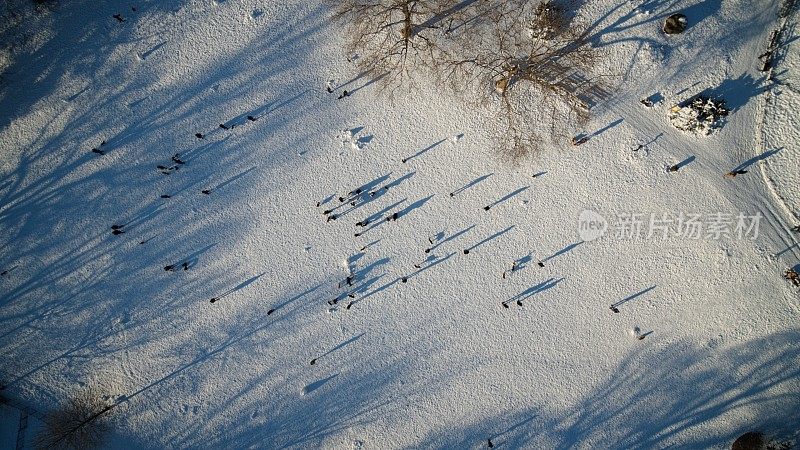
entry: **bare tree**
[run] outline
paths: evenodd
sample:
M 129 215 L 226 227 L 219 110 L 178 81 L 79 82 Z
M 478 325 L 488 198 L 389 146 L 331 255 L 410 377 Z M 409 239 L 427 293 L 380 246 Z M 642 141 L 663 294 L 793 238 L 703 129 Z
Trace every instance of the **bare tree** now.
M 357 55 L 356 62 L 360 70 L 380 78 L 383 86 L 395 87 L 405 82 L 413 82 L 415 77 L 411 73 L 434 67 L 439 60 L 439 48 L 437 44 L 437 34 L 440 33 L 438 22 L 448 8 L 454 4 L 454 0 L 344 0 L 335 2 L 338 8 L 334 18 L 345 24 L 350 40 L 347 51 L 349 55 Z
M 588 93 L 594 89 L 597 98 L 597 79 L 591 72 L 599 53 L 586 40 L 585 28 L 576 14 L 577 7 L 568 0 L 345 0 L 338 3 L 337 18 L 346 24 L 350 35 L 349 52 L 359 54 L 358 65 L 361 70 L 381 79 L 383 86 L 394 87 L 430 72 L 438 82 L 449 86 L 474 104 L 498 109 L 500 146 L 515 159 L 528 154 L 542 144 L 546 135 L 554 139 L 568 136 L 564 130 L 567 124 L 580 125 L 586 122 L 592 101 Z M 542 123 L 550 125 L 550 129 L 542 130 Z
M 544 137 L 532 125 L 542 123 L 546 118 L 550 126 L 544 134 L 554 138 L 566 137 L 563 131 L 565 124 L 581 125 L 588 119 L 589 106 L 587 93 L 598 81 L 590 74 L 599 54 L 584 38 L 584 27 L 572 14 L 569 4 L 557 4 L 553 1 L 533 2 L 522 0 L 476 2 L 467 15 L 481 20 L 465 19 L 465 25 L 447 49 L 448 60 L 442 62 L 441 76 L 458 92 L 464 93 L 474 102 L 499 108 L 498 118 L 503 123 L 501 145 L 514 158 L 524 156 L 542 145 Z

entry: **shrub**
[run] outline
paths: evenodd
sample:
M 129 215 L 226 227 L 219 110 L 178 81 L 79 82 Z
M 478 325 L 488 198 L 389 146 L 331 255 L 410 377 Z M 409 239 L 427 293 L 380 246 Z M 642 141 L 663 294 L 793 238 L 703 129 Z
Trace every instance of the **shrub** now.
M 680 130 L 692 132 L 698 134 L 708 135 L 714 130 L 722 127 L 725 118 L 728 114 L 728 110 L 725 106 L 725 102 L 721 100 L 714 100 L 708 97 L 703 96 L 699 96 L 687 102 L 684 106 L 679 105 L 672 108 L 669 114 L 669 118 L 674 127 Z
M 108 429 L 108 425 L 101 415 L 109 410 L 110 406 L 91 390 L 81 392 L 69 400 L 66 405 L 47 414 L 44 420 L 44 427 L 35 440 L 35 445 L 39 448 L 53 448 L 86 449 L 95 448 L 100 446 Z

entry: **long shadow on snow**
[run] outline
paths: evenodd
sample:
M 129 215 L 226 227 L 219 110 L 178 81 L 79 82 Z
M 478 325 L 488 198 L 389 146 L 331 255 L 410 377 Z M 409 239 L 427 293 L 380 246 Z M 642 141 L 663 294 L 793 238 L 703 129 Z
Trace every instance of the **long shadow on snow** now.
M 231 237 L 247 231 L 248 224 L 240 224 L 214 212 L 221 208 L 233 208 L 247 201 L 249 186 L 239 183 L 226 186 L 233 192 L 217 199 L 186 190 L 168 200 L 154 199 L 168 185 L 191 186 L 210 177 L 227 181 L 249 167 L 263 177 L 303 168 L 290 159 L 291 151 L 264 149 L 252 139 L 288 128 L 319 111 L 319 104 L 281 109 L 279 120 L 269 115 L 271 107 L 244 132 L 216 142 L 218 146 L 169 177 L 155 173 L 154 166 L 182 146 L 202 146 L 193 136 L 175 136 L 185 120 L 194 119 L 214 125 L 220 110 L 242 115 L 238 99 L 271 91 L 276 99 L 266 104 L 283 106 L 307 90 L 307 80 L 281 76 L 295 72 L 302 59 L 275 58 L 289 47 L 302 54 L 324 26 L 325 10 L 317 9 L 299 20 L 296 26 L 257 44 L 258 65 L 242 50 L 220 59 L 198 79 L 186 78 L 128 112 L 131 126 L 109 138 L 107 147 L 114 159 L 90 154 L 87 149 L 109 133 L 109 106 L 126 103 L 125 98 L 142 95 L 139 84 L 121 82 L 109 98 L 91 98 L 84 108 L 68 109 L 61 115 L 67 126 L 57 134 L 44 131 L 21 153 L 19 165 L 0 180 L 0 243 L 0 268 L 16 267 L 4 279 L 4 291 L 0 300 L 0 352 L 4 359 L 0 384 L 26 384 L 25 391 L 42 391 L 40 371 L 58 362 L 63 379 L 83 380 L 94 363 L 128 349 L 142 350 L 163 343 L 166 350 L 177 345 L 185 350 L 204 345 L 205 339 L 173 343 L 162 331 L 168 327 L 192 325 L 190 308 L 208 307 L 208 299 L 253 274 L 259 267 L 224 267 L 214 260 L 232 241 L 226 235 L 210 255 L 199 255 L 190 271 L 165 274 L 163 266 L 209 244 L 222 226 Z M 17 72 L 35 75 L 34 71 L 74 66 L 71 56 L 79 60 L 82 53 L 71 55 L 53 43 L 39 51 L 58 53 L 46 67 L 28 65 Z M 202 98 L 216 81 L 230 79 L 237 74 L 233 85 Z M 110 224 L 128 221 L 130 229 L 120 236 L 110 235 Z M 98 61 L 80 70 L 93 71 L 99 66 L 118 70 L 107 61 Z M 6 117 L 28 114 L 24 101 Z M 8 111 L 16 96 L 4 96 L 0 110 Z M 82 38 L 100 25 L 89 22 L 79 33 Z M 208 101 L 209 96 L 227 97 L 218 102 Z M 29 95 L 47 97 L 46 89 Z M 145 167 L 134 162 L 152 160 Z M 303 146 L 303 137 L 291 144 Z M 195 220 L 207 212 L 207 220 Z M 58 395 L 48 389 L 44 396 Z M 151 151 L 159 148 L 160 159 Z
M 502 415 L 495 415 L 479 422 L 439 428 L 426 435 L 417 447 L 435 449 L 462 448 L 480 448 L 490 437 L 496 448 L 547 448 L 564 449 L 582 447 L 617 449 L 641 449 L 670 447 L 705 448 L 729 445 L 744 432 L 759 430 L 778 439 L 797 439 L 800 420 L 800 348 L 796 345 L 800 337 L 800 330 L 794 329 L 719 348 L 714 346 L 682 341 L 659 347 L 641 346 L 630 352 L 611 374 L 578 403 L 563 412 L 546 403 Z M 733 413 L 745 414 L 751 421 L 725 420 Z

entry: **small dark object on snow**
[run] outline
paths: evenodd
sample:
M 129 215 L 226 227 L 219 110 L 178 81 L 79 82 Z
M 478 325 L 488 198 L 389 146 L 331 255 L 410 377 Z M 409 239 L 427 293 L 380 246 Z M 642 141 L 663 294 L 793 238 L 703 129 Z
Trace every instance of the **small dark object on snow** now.
M 764 434 L 757 432 L 749 432 L 742 435 L 734 441 L 732 445 L 731 450 L 761 450 L 764 445 Z
M 228 130 L 231 128 L 229 127 L 224 124 L 219 124 L 219 127 L 223 129 Z
M 0 276 L 6 276 L 4 275 L 8 274 L 8 270 L 4 270 L 1 274 L 0 272 Z
M 800 233 L 800 225 L 798 225 L 794 227 L 791 229 L 791 231 Z
M 361 188 L 359 188 L 357 189 L 349 192 L 343 197 L 338 197 L 341 199 L 347 197 L 349 197 L 353 195 L 357 195 L 361 193 Z M 343 202 L 345 200 L 338 200 Z
M 492 206 L 488 205 L 483 208 L 485 211 L 489 211 L 491 207 Z
M 185 161 L 181 160 L 178 156 L 178 154 L 172 156 L 171 160 L 177 164 L 185 164 Z
M 488 448 L 493 448 L 494 446 L 491 440 L 492 439 L 487 439 L 487 444 Z
M 677 172 L 680 168 L 681 167 L 677 164 L 670 166 L 667 169 L 668 172 Z
M 171 196 L 166 194 L 164 194 L 160 196 L 163 199 L 167 199 L 171 198 Z
M 642 149 L 643 147 L 644 149 L 644 145 L 642 144 L 641 144 L 636 148 L 632 150 L 635 152 L 636 152 Z
M 469 254 L 470 250 L 468 249 L 464 249 L 463 251 L 463 255 L 464 253 L 465 255 Z
M 522 301 L 523 300 L 517 300 L 516 302 L 518 306 L 522 307 L 523 306 Z
M 398 217 L 398 213 L 396 212 L 390 216 L 386 218 L 387 223 L 388 222 L 392 221 L 396 221 Z
M 248 115 L 247 118 L 249 121 L 253 121 L 253 122 L 257 120 L 254 116 Z
M 760 70 L 762 72 L 768 72 L 772 67 L 772 59 L 773 51 L 768 51 L 758 57 L 758 59 L 762 61 L 762 64 Z
M 344 99 L 342 98 L 346 97 L 350 96 L 350 93 L 346 90 L 344 90 L 340 96 L 339 95 L 338 99 Z
M 538 266 L 542 268 L 544 267 L 544 263 L 541 261 L 540 260 L 537 264 Z
M 333 90 L 331 86 L 326 86 L 326 91 L 329 93 L 333 93 Z
M 407 283 L 408 279 L 407 277 L 402 277 L 401 280 L 402 283 Z
M 724 175 L 725 178 L 730 178 L 730 179 L 734 178 L 738 175 L 740 175 L 748 173 L 748 171 L 746 170 L 734 170 Z
M 120 229 L 116 229 L 112 231 L 112 234 L 115 235 L 123 234 L 124 232 L 124 231 Z
M 220 299 L 215 297 L 210 299 L 210 303 L 214 303 L 218 300 Z
M 573 146 L 578 146 L 588 141 L 590 137 L 586 136 L 581 137 L 575 136 L 577 137 L 573 137 L 571 141 Z
M 346 296 L 349 298 L 355 299 L 355 294 L 351 293 L 350 293 Z
M 164 267 L 165 272 L 166 271 L 174 271 L 174 265 L 168 265 Z
M 502 306 L 505 308 L 509 308 L 508 304 L 506 302 L 502 302 Z
M 104 155 L 105 153 L 105 152 L 96 148 L 92 148 L 92 150 L 91 151 L 100 155 Z
M 664 23 L 663 28 L 663 32 L 669 35 L 682 33 L 687 27 L 688 23 L 687 18 L 684 14 L 677 13 L 670 16 L 666 19 Z
M 189 269 L 189 263 L 187 262 L 183 262 L 182 265 L 183 270 L 186 271 Z
M 211 191 L 212 190 L 206 189 L 208 190 L 203 190 L 200 192 L 206 195 L 210 195 Z
M 328 216 L 328 219 L 327 217 L 326 223 L 336 219 L 337 218 L 336 215 L 331 214 L 332 215 Z
M 784 274 L 784 278 L 791 282 L 792 284 L 796 286 L 800 286 L 800 276 L 794 269 L 790 268 L 786 270 Z
M 349 302 L 347 306 L 346 305 L 346 310 L 349 310 L 354 303 L 355 302 Z
M 654 104 L 652 100 L 646 98 L 639 101 L 643 104 L 643 105 L 649 108 L 654 106 Z
M 316 361 L 316 359 L 317 358 L 313 359 L 310 361 L 310 365 L 315 365 Z
M 641 334 L 637 336 L 638 341 L 639 340 L 641 340 L 645 339 L 645 337 L 650 333 L 644 333 L 646 334 Z
M 201 133 L 196 133 L 195 136 L 196 137 L 199 139 L 204 139 L 204 135 Z
M 116 14 L 112 16 L 112 17 L 119 21 L 121 23 L 126 21 L 122 16 L 121 14 Z
M 618 308 L 616 306 L 612 305 L 610 308 L 614 313 L 618 313 L 620 312 Z
M 271 309 L 267 311 L 267 315 L 271 315 L 275 310 L 276 309 Z
M 338 297 L 328 301 L 327 303 L 332 306 L 337 304 L 339 300 L 339 298 Z

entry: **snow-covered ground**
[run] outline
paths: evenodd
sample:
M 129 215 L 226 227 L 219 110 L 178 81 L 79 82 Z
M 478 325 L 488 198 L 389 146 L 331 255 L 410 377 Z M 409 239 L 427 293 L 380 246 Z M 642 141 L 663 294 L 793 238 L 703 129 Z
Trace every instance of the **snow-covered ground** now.
M 800 150 L 796 144 L 800 139 L 800 117 L 797 113 L 800 109 L 800 50 L 797 40 L 798 14 L 795 8 L 786 19 L 780 45 L 776 54 L 777 67 L 773 70 L 776 85 L 768 98 L 763 123 L 763 142 L 765 147 L 776 153 L 771 157 L 764 160 L 763 168 L 767 184 L 771 188 L 778 199 L 778 203 L 784 205 L 787 213 L 800 221 L 800 171 L 798 165 Z
M 503 448 L 726 448 L 742 433 L 757 429 L 784 443 L 800 440 L 800 291 L 781 276 L 800 260 L 796 222 L 782 204 L 797 198 L 797 132 L 791 89 L 782 86 L 768 106 L 758 59 L 779 19 L 775 1 L 595 0 L 581 6 L 599 48 L 605 51 L 610 97 L 595 107 L 587 130 L 593 139 L 576 148 L 564 142 L 515 165 L 496 155 L 491 112 L 473 108 L 434 85 L 386 98 L 344 58 L 345 35 L 322 2 L 269 0 L 97 2 L 77 0 L 34 13 L 21 1 L 8 2 L 20 24 L 2 29 L 6 62 L 0 84 L 0 272 L 0 377 L 4 396 L 45 413 L 87 388 L 102 394 L 113 431 L 106 441 L 109 448 L 482 448 L 490 440 Z M 670 127 L 668 108 L 704 90 L 725 98 L 732 111 L 721 131 L 697 137 Z M 663 18 L 679 10 L 691 21 L 686 33 L 667 37 L 659 30 Z M 388 185 L 391 189 L 352 208 L 337 198 L 365 185 L 371 190 Z M 657 92 L 665 101 L 648 109 L 638 101 Z M 185 164 L 165 175 L 161 171 L 176 153 Z M 787 49 L 786 69 L 793 73 L 797 55 Z M 749 172 L 729 180 L 722 175 L 740 166 Z M 334 207 L 339 218 L 326 223 L 323 211 Z M 606 228 L 603 236 L 587 228 L 589 220 Z M 374 214 L 377 219 L 365 228 L 354 224 Z M 123 225 L 124 234 L 112 235 L 111 225 Z M 342 88 L 354 94 L 337 101 Z M 398 221 L 380 220 L 397 211 Z M 681 163 L 677 174 L 664 168 Z M 324 90 L 332 78 L 335 94 Z
M 6 405 L 0 405 L 0 444 L 2 444 L 3 448 L 12 448 L 16 447 L 17 436 L 20 412 Z

